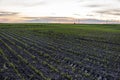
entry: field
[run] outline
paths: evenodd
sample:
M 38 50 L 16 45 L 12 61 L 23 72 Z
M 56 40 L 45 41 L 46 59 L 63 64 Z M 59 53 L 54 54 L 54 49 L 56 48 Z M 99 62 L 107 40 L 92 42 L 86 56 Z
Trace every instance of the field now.
M 0 24 L 0 80 L 120 80 L 120 25 L 114 24 L 39 24 L 35 23 L 37 24 Z

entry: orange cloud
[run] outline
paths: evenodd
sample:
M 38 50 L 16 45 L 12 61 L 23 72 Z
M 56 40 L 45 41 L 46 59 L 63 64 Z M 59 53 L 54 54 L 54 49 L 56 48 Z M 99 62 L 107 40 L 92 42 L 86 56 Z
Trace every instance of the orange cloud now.
M 8 23 L 15 22 L 21 22 L 19 21 L 23 20 L 19 14 L 20 13 L 14 12 L 2 11 L 0 11 L 0 22 L 2 23 L 6 23 L 10 22 Z

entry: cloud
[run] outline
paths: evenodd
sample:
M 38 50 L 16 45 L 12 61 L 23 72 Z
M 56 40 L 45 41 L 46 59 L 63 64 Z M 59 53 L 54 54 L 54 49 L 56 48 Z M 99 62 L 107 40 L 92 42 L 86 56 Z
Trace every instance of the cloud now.
M 102 24 L 103 23 L 104 24 L 109 23 L 113 23 L 117 24 L 120 22 L 116 21 L 112 21 L 108 20 L 106 22 L 106 20 L 92 19 L 87 18 L 89 19 L 82 19 L 67 17 L 22 17 L 24 18 L 23 22 L 28 23 L 75 23 L 73 22 L 77 23 L 90 24 Z
M 20 13 L 14 12 L 2 11 L 0 11 L 0 16 L 14 16 L 19 14 Z
M 119 6 L 120 0 L 0 0 L 0 18 L 6 18 L 7 20 L 9 17 L 9 20 L 14 19 L 14 21 L 17 20 L 27 21 L 34 22 L 65 22 L 72 22 L 73 20 L 74 19 L 69 17 L 79 18 L 85 18 L 98 19 L 105 20 L 103 19 L 112 20 L 120 20 L 120 4 Z M 45 16 L 52 16 L 50 17 L 43 17 Z M 6 21 L 3 19 L 3 20 L 1 19 L 1 21 Z M 24 16 L 29 16 L 25 18 Z M 52 17 L 54 16 L 59 16 L 57 17 Z M 105 15 L 100 15 L 103 14 Z M 14 12 L 15 11 L 17 12 Z M 64 17 L 61 17 L 62 16 Z
M 32 22 L 45 23 L 65 23 L 63 22 L 67 23 L 71 23 L 74 22 L 74 18 L 68 17 L 23 17 L 24 21 L 23 19 L 23 22 Z
M 102 14 L 111 15 L 120 16 L 120 8 L 118 9 L 110 9 L 104 10 L 94 11 L 97 13 Z
M 82 15 L 75 13 L 77 14 L 72 14 L 76 16 L 80 16 Z
M 105 20 L 93 19 L 84 19 L 79 21 L 81 22 L 79 23 L 90 24 L 120 24 L 120 22 L 118 21 L 116 21 L 112 20 L 114 21 L 110 20 Z
M 9 19 L 0 18 L 0 23 L 7 22 L 9 22 Z
M 7 23 L 5 22 L 9 23 L 14 22 L 19 22 L 21 19 L 22 21 L 22 19 L 19 14 L 21 14 L 17 12 L 5 11 L 0 11 L 0 23 Z
M 108 20 L 107 21 L 105 20 L 91 19 L 88 18 L 84 19 L 75 18 L 69 17 L 23 17 L 16 19 L 12 20 L 9 18 L 0 18 L 0 22 L 3 23 L 10 23 L 8 22 L 13 23 L 72 23 L 76 22 L 74 23 L 88 24 L 102 24 L 103 22 L 103 24 L 107 23 L 111 23 L 120 24 L 120 22 L 119 21 L 115 21 L 111 20 L 112 21 Z
M 79 21 L 82 23 L 102 23 L 107 21 L 104 20 L 92 19 L 84 19 Z
M 17 5 L 18 6 L 30 7 L 42 5 L 45 5 L 47 2 L 43 0 L 33 0 L 35 1 L 31 0 L 26 0 L 24 1 L 17 1 L 19 2 L 15 1 L 15 2 Z
M 76 2 L 85 2 L 94 1 L 96 0 L 79 0 Z
M 0 6 L 4 6 L 17 7 L 31 7 L 38 6 L 41 5 L 39 6 L 44 5 L 48 2 L 44 0 L 0 0 Z
M 88 7 L 102 7 L 106 5 L 95 4 L 92 4 L 90 5 L 85 6 Z
M 92 14 L 88 14 L 85 16 L 95 16 Z
M 34 2 L 30 3 L 28 2 L 24 2 L 18 5 L 22 6 L 29 7 L 35 6 L 37 6 L 41 5 L 39 6 L 44 5 L 48 2 L 42 1 L 38 1 L 40 2 Z

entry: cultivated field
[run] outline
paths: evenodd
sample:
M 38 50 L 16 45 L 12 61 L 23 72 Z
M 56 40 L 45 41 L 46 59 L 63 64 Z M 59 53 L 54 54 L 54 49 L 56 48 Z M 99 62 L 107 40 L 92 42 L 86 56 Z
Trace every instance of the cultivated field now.
M 84 25 L 76 24 L 0 24 L 0 80 L 120 80 L 120 25 L 92 25 L 88 24 Z

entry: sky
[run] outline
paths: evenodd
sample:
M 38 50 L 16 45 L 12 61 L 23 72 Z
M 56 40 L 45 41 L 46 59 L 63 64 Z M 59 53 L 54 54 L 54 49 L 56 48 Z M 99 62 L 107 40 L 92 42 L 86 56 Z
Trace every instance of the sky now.
M 120 0 L 0 0 L 0 23 L 29 23 L 33 22 L 44 23 L 80 23 L 120 23 Z

